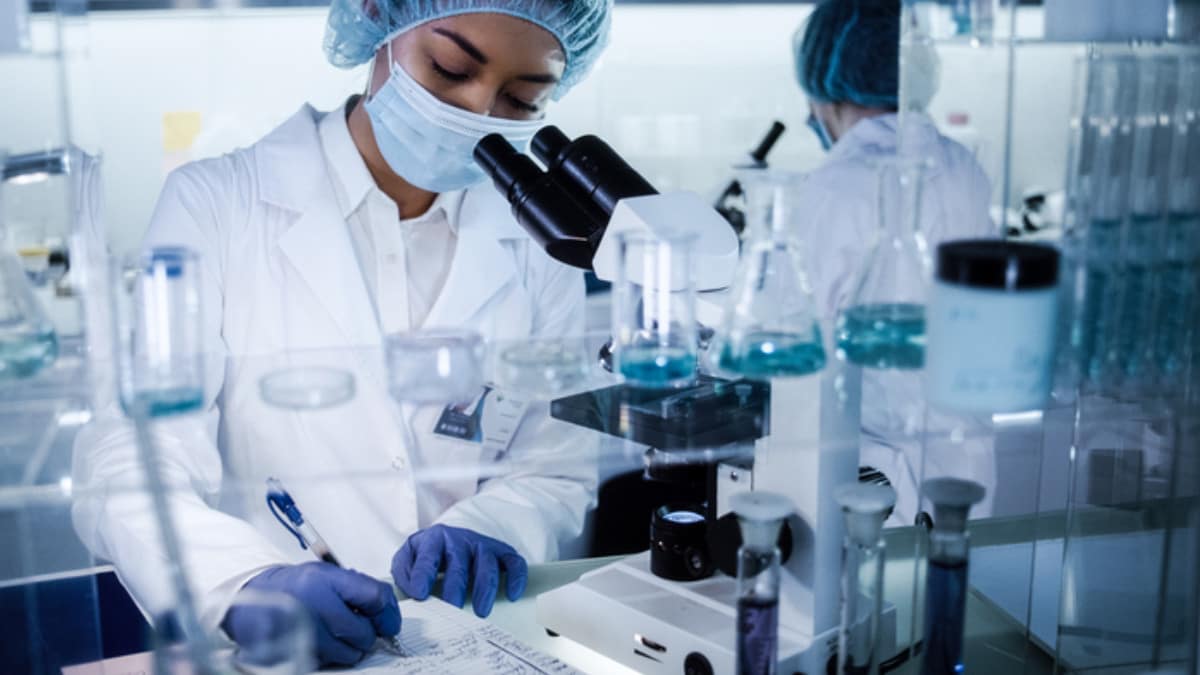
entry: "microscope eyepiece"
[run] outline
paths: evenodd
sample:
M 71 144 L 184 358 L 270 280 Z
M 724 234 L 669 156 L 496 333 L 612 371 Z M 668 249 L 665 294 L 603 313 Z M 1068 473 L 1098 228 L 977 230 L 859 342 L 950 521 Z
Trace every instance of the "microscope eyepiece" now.
M 543 164 L 549 167 L 555 164 L 560 156 L 572 142 L 557 126 L 550 125 L 543 128 L 534 135 L 531 145 L 532 152 Z
M 500 134 L 490 134 L 479 141 L 473 153 L 476 161 L 485 172 L 493 181 L 498 190 L 511 201 L 514 187 L 519 188 L 522 184 L 536 180 L 543 175 L 541 169 L 528 157 L 520 152 Z

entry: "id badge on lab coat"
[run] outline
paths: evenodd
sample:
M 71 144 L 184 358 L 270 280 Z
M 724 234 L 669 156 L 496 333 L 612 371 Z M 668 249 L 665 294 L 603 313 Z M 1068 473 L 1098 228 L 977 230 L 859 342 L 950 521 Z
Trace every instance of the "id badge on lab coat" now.
M 507 451 L 529 405 L 529 400 L 485 385 L 475 398 L 465 403 L 447 405 L 438 417 L 433 430 L 435 435 L 473 443 L 480 443 L 486 456 L 498 456 Z

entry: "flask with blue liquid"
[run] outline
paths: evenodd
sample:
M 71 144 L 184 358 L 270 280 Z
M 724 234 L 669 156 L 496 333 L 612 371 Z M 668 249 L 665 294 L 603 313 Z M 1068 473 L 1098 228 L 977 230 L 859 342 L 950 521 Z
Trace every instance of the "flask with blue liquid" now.
M 718 372 L 736 377 L 765 378 L 809 375 L 825 368 L 826 356 L 812 294 L 804 268 L 799 233 L 795 224 L 796 199 L 803 176 L 795 173 L 772 171 L 754 171 L 739 177 L 749 197 L 746 239 L 730 302 L 725 309 L 720 329 L 709 348 Z
M 838 357 L 862 367 L 887 370 L 918 370 L 925 365 L 925 312 L 931 267 L 930 253 L 920 227 L 919 209 L 923 166 L 920 162 L 893 158 L 881 162 L 879 166 L 878 199 L 879 227 L 876 240 L 866 257 L 853 285 L 852 300 L 840 311 L 837 326 Z
M 57 335 L 53 325 L 45 315 L 26 276 L 23 264 L 16 255 L 8 251 L 0 251 L 0 381 L 25 378 L 33 376 L 56 359 L 58 352 Z

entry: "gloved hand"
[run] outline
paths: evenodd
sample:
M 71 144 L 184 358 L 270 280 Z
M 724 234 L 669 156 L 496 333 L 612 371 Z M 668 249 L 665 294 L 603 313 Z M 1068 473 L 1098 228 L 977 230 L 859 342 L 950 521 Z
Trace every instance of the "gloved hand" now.
M 510 601 L 518 600 L 526 587 L 528 573 L 526 561 L 508 544 L 467 529 L 437 525 L 412 534 L 393 557 L 391 569 L 395 584 L 413 599 L 422 600 L 428 598 L 434 586 L 439 570 L 445 570 L 442 599 L 461 608 L 465 601 L 469 575 L 473 577 L 472 604 L 477 617 L 487 617 L 491 612 L 499 586 L 501 567 L 507 573 L 506 594 Z
M 244 589 L 288 594 L 296 598 L 312 615 L 316 629 L 317 656 L 322 665 L 354 665 L 373 647 L 377 636 L 390 637 L 399 634 L 401 619 L 395 594 L 390 586 L 358 572 L 343 569 L 327 563 L 315 562 L 270 568 L 258 574 L 245 585 Z M 260 622 L 270 620 L 268 609 L 234 604 L 223 619 L 222 627 L 235 642 L 246 643 L 263 634 Z

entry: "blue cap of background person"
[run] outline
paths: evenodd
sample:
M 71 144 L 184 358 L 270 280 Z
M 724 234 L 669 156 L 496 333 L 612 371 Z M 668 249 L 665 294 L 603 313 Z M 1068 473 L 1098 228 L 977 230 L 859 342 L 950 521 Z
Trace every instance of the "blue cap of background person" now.
M 584 77 L 607 44 L 611 22 L 612 0 L 332 0 L 323 47 L 329 60 L 336 67 L 349 68 L 368 62 L 383 44 L 409 29 L 436 19 L 462 14 L 491 12 L 505 14 L 526 20 L 547 30 L 557 38 L 566 56 L 565 72 L 553 95 L 556 100 Z
M 817 5 L 805 24 L 796 34 L 793 41 L 797 76 L 800 86 L 811 100 L 826 103 L 852 103 L 863 107 L 893 110 L 898 109 L 900 0 L 828 0 Z

